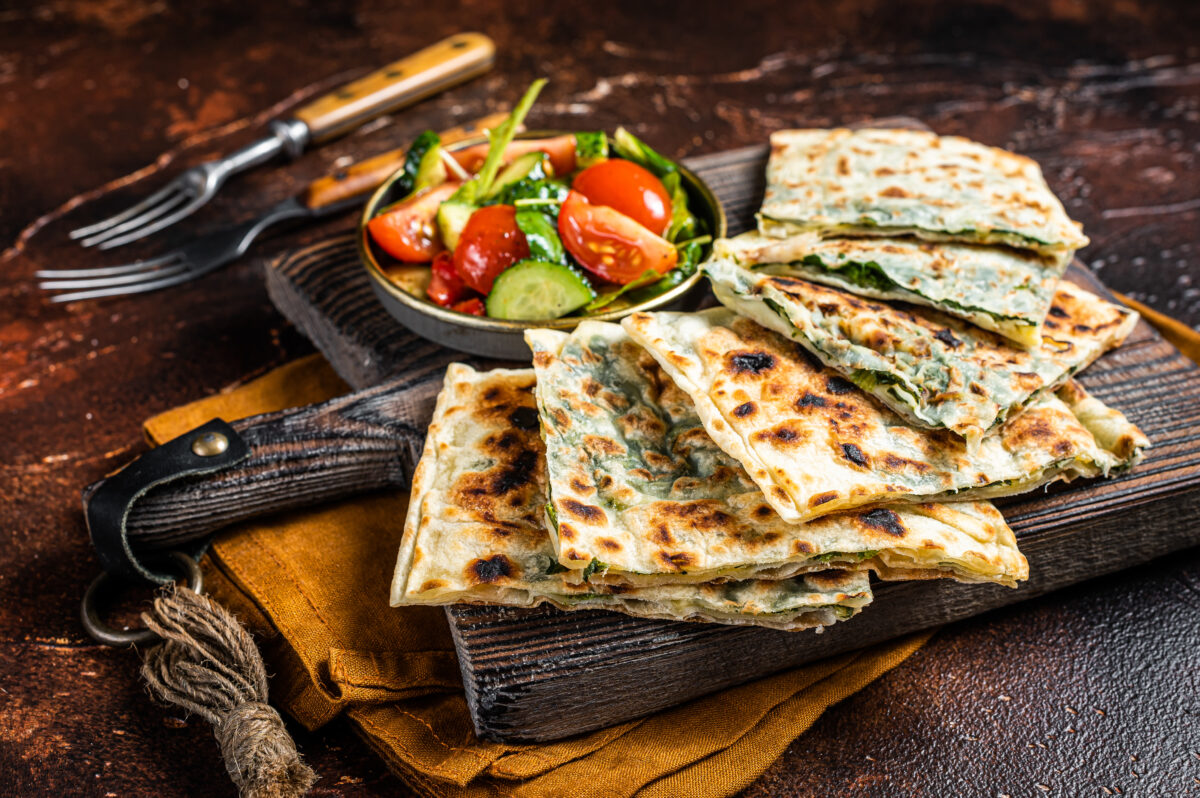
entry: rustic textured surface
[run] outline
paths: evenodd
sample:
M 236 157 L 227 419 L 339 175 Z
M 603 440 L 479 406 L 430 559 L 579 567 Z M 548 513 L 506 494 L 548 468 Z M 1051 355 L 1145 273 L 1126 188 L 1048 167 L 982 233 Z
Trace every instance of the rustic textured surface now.
M 1050 183 L 1094 240 L 1083 256 L 1110 286 L 1200 324 L 1200 276 L 1194 236 L 1200 217 L 1197 4 L 921 2 L 791 3 L 767 14 L 757 3 L 691 4 L 677 21 L 673 5 L 633 2 L 607 7 L 441 3 L 418 10 L 370 2 L 263 4 L 214 0 L 171 6 L 150 0 L 4 2 L 0 16 L 0 246 L 8 246 L 25 224 L 77 194 L 140 168 L 174 147 L 183 162 L 248 139 L 253 117 L 298 89 L 359 73 L 467 25 L 492 34 L 499 46 L 496 72 L 386 125 L 336 143 L 286 168 L 246 175 L 177 237 L 268 204 L 349 154 L 367 155 L 399 145 L 419 129 L 481 114 L 541 73 L 554 78 L 530 123 L 560 127 L 639 121 L 636 130 L 675 156 L 758 143 L 772 129 L 903 113 L 919 117 L 938 130 L 1011 146 L 1042 161 Z M 77 490 L 138 450 L 139 419 L 311 350 L 272 308 L 251 260 L 168 295 L 62 308 L 48 306 L 30 283 L 36 267 L 93 265 L 102 260 L 57 244 L 65 225 L 122 205 L 129 192 L 46 228 L 0 262 L 0 424 L 6 435 L 0 478 L 5 545 L 0 553 L 0 794 L 231 794 L 208 729 L 148 703 L 131 654 L 92 647 L 75 620 L 76 603 L 95 564 L 84 537 Z M 1200 790 L 1198 631 L 1200 559 L 1194 552 L 953 628 L 898 670 L 828 714 L 748 793 L 766 795 L 1014 794 L 1184 794 Z M 393 794 L 404 790 L 343 726 L 299 738 L 326 794 Z M 259 255 L 326 233 L 344 221 L 258 245 Z

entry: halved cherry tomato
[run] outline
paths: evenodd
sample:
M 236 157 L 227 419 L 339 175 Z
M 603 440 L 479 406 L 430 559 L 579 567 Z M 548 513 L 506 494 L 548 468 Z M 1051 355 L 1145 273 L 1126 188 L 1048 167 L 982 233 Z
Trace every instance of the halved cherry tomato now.
M 585 268 L 608 281 L 621 284 L 632 282 L 650 268 L 661 275 L 676 266 L 678 253 L 671 243 L 656 235 L 633 219 L 610 207 L 590 204 L 582 194 L 572 189 L 561 208 L 558 225 L 560 236 L 566 249 Z
M 507 146 L 502 157 L 502 164 L 507 164 L 524 154 L 535 151 L 545 152 L 550 158 L 551 165 L 556 175 L 567 175 L 575 169 L 575 139 L 572 134 L 543 139 L 515 140 Z M 453 157 L 464 169 L 473 174 L 481 168 L 487 155 L 488 143 L 482 143 L 452 153 Z
M 481 316 L 485 315 L 485 304 L 480 298 L 476 297 L 454 304 L 452 309 L 458 312 L 472 315 Z
M 452 252 L 444 250 L 436 255 L 431 265 L 432 278 L 427 290 L 427 294 L 432 301 L 443 307 L 449 307 L 466 299 L 472 293 L 455 270 Z
M 463 230 L 454 253 L 454 267 L 467 286 L 485 295 L 490 292 L 493 282 L 498 275 L 514 263 L 530 256 L 530 251 L 525 237 L 516 224 L 514 205 L 493 205 L 480 208 L 472 214 Z
M 429 262 L 437 252 L 444 249 L 436 223 L 436 215 L 440 204 L 457 190 L 459 183 L 449 182 L 423 191 L 369 221 L 367 227 L 370 236 L 385 252 L 401 261 L 413 263 Z
M 610 207 L 633 219 L 657 235 L 664 235 L 669 228 L 672 218 L 672 201 L 660 180 L 647 169 L 630 161 L 614 158 L 593 165 L 583 170 L 573 181 L 573 188 L 585 196 L 590 203 Z

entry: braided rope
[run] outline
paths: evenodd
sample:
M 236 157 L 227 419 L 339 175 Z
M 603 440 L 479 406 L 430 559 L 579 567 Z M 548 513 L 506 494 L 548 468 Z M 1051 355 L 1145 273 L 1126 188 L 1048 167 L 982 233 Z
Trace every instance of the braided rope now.
M 168 590 L 155 599 L 151 612 L 141 614 L 143 622 L 164 641 L 146 652 L 141 672 L 152 694 L 162 702 L 174 704 L 211 722 L 229 774 L 244 798 L 296 798 L 305 794 L 316 780 L 316 775 L 302 760 L 278 712 L 267 704 L 267 673 L 252 638 L 229 611 L 189 589 L 182 587 Z

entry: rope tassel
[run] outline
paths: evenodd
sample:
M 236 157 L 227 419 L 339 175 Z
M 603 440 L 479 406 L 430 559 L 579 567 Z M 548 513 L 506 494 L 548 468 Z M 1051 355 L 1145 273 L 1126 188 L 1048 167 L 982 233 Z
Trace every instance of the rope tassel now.
M 304 764 L 277 711 L 267 704 L 267 673 L 253 640 L 232 614 L 206 597 L 183 586 L 168 590 L 155 599 L 151 611 L 141 615 L 144 624 L 165 642 L 147 650 L 141 671 L 153 696 L 166 703 L 176 705 L 211 722 L 228 772 L 243 798 L 293 798 L 304 795 L 317 779 L 315 773 Z

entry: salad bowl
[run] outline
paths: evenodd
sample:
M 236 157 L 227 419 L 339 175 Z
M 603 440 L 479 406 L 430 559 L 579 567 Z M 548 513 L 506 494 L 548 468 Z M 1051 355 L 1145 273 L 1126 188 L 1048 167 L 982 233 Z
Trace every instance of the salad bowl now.
M 386 253 L 368 233 L 368 224 L 381 210 L 403 198 L 403 169 L 393 176 L 382 184 L 365 205 L 360 219 L 357 239 L 362 263 L 374 292 L 388 313 L 405 327 L 424 338 L 456 350 L 479 356 L 510 360 L 530 361 L 531 353 L 524 340 L 524 330 L 533 327 L 569 331 L 585 318 L 612 322 L 636 312 L 683 309 L 696 300 L 701 281 L 699 269 L 664 292 L 635 303 L 620 299 L 594 313 L 577 313 L 553 319 L 534 321 L 500 319 L 460 312 L 434 303 L 425 295 L 431 279 L 430 264 L 404 264 Z M 706 184 L 686 167 L 679 165 L 680 183 L 686 193 L 688 209 L 702 221 L 714 240 L 726 233 L 726 219 L 720 203 Z M 530 131 L 516 135 L 515 140 L 541 139 L 564 135 L 568 131 Z M 487 138 L 481 136 L 459 142 L 447 148 L 450 153 L 487 143 Z M 706 259 L 712 249 L 710 243 L 705 245 L 700 260 Z

